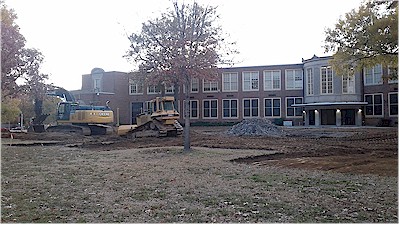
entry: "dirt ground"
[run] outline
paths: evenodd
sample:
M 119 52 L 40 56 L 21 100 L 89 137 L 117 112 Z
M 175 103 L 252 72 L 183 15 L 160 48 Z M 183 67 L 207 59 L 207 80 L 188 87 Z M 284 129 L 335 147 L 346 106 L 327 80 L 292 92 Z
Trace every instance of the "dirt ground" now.
M 284 137 L 270 137 L 266 136 L 256 137 L 234 137 L 224 134 L 231 127 L 214 127 L 192 127 L 191 136 L 191 146 L 230 149 L 243 149 L 274 150 L 277 154 L 270 154 L 245 157 L 232 160 L 234 162 L 251 164 L 306 169 L 361 174 L 374 174 L 384 176 L 398 176 L 398 128 L 354 127 L 341 127 L 309 128 L 299 127 L 283 128 L 288 135 Z M 71 134 L 67 136 L 63 135 L 46 133 L 44 134 L 14 134 L 18 140 L 49 141 L 58 141 L 57 145 L 66 145 L 72 147 L 88 148 L 100 150 L 114 148 L 119 149 L 176 146 L 183 146 L 183 137 L 169 138 L 162 138 L 156 141 L 151 137 L 138 138 L 134 140 L 115 136 L 97 136 L 87 137 Z
M 191 131 L 192 152 L 182 153 L 183 137 L 156 139 L 152 137 L 132 139 L 115 136 L 92 136 L 86 137 L 73 134 L 62 135 L 53 133 L 35 134 L 15 134 L 14 139 L 2 138 L 1 157 L 1 223 L 114 223 L 118 222 L 141 223 L 195 223 L 240 223 L 244 222 L 259 223 L 305 223 L 328 222 L 353 223 L 398 222 L 398 131 L 394 128 L 345 127 L 339 128 L 284 128 L 288 136 L 280 137 L 229 137 L 224 133 L 230 127 L 193 127 Z

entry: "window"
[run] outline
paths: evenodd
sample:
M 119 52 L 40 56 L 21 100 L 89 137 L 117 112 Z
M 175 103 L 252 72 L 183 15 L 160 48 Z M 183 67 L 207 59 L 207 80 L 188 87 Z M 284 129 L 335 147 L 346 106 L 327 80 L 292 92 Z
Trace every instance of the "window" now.
M 355 76 L 353 75 L 343 75 L 342 78 L 342 93 L 345 94 L 351 94 L 355 93 Z
M 236 99 L 224 99 L 223 102 L 223 118 L 238 118 L 238 100 Z
M 138 82 L 131 80 L 130 79 L 129 86 L 129 94 L 132 95 L 143 94 L 143 85 Z
M 303 87 L 303 76 L 301 68 L 300 70 L 285 70 L 286 84 L 286 89 L 302 89 Z
M 321 67 L 321 94 L 332 94 L 333 92 L 333 76 L 332 69 L 329 65 L 328 67 Z
M 170 86 L 165 86 L 165 93 L 168 94 L 173 94 L 174 92 L 174 86 L 172 85 Z
M 218 81 L 209 81 L 203 80 L 203 92 L 217 92 L 218 90 Z
M 397 116 L 398 114 L 398 93 L 390 93 L 388 94 L 389 102 L 389 115 L 392 116 Z
M 281 115 L 281 99 L 279 98 L 265 98 L 264 101 L 264 108 L 265 106 L 264 115 L 266 117 L 280 117 Z
M 244 118 L 257 117 L 259 116 L 259 99 L 257 98 L 254 98 L 250 99 L 243 99 L 243 116 Z
M 217 110 L 217 100 L 203 100 L 203 118 L 208 119 L 214 119 L 218 118 Z
M 190 105 L 189 117 L 193 119 L 197 119 L 199 116 L 198 106 L 199 102 L 198 100 L 191 100 L 189 101 Z M 183 110 L 183 114 L 182 118 L 185 118 L 185 111 Z M 183 108 L 184 110 L 185 108 L 185 100 L 183 101 L 184 105 L 183 103 Z
M 93 80 L 94 82 L 94 91 L 96 92 L 100 92 L 101 90 L 101 79 L 95 79 Z
M 364 84 L 367 85 L 371 85 L 382 84 L 382 65 L 378 64 L 372 68 L 364 68 Z
M 197 78 L 192 78 L 191 81 L 191 93 L 198 93 L 199 89 L 199 79 Z
M 222 74 L 223 82 L 223 86 L 222 88 L 223 92 L 236 91 L 238 91 L 238 73 L 224 73 Z
M 388 68 L 388 77 L 389 77 L 388 81 L 389 85 L 391 83 L 398 83 L 398 78 L 397 80 L 398 74 L 398 70 L 397 68 L 389 67 Z M 397 78 L 394 78 L 395 77 Z
M 291 105 L 296 104 L 302 104 L 302 97 L 290 97 L 286 98 L 286 113 L 287 117 L 301 117 L 302 115 L 302 107 L 294 107 Z
M 307 71 L 306 81 L 307 83 L 307 95 L 314 95 L 314 83 L 313 70 L 312 68 L 308 68 Z
M 258 91 L 259 89 L 259 72 L 244 72 L 242 73 L 243 79 L 243 91 Z
M 363 97 L 365 97 L 365 102 L 368 102 L 367 106 L 365 106 L 365 115 L 368 116 L 382 116 L 383 114 L 383 94 L 379 93 L 380 94 L 367 94 Z
M 264 89 L 265 91 L 272 90 L 280 90 L 281 88 L 281 72 L 280 70 L 276 70 L 274 71 L 264 71 Z
M 158 86 L 153 85 L 149 85 L 147 89 L 147 93 L 150 94 L 160 94 L 161 92 Z

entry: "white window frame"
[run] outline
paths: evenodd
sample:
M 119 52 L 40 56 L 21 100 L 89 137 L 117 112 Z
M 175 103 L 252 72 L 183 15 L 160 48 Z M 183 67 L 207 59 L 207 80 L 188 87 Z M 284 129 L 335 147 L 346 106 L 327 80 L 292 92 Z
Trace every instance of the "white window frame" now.
M 218 81 L 216 80 L 212 81 L 208 81 L 203 79 L 203 93 L 214 93 L 219 91 L 218 85 Z M 210 89 L 211 90 L 206 90 L 206 83 L 207 85 Z
M 225 119 L 235 119 L 239 118 L 239 100 L 237 99 L 222 99 L 222 118 Z M 233 101 L 236 101 L 237 106 L 236 111 L 237 116 L 235 116 L 237 117 L 231 116 L 232 106 L 231 102 Z M 229 116 L 227 117 L 225 116 L 224 111 L 225 110 L 224 105 L 224 101 L 229 101 Z
M 364 100 L 366 103 L 366 97 L 367 95 L 371 95 L 372 97 L 372 103 L 373 111 L 373 115 L 367 115 L 367 111 L 365 108 L 365 117 L 372 118 L 380 118 L 384 116 L 384 102 L 383 93 L 373 93 L 369 94 L 364 94 Z M 380 104 L 382 108 L 382 114 L 380 114 L 376 115 L 375 112 L 375 95 L 380 95 L 381 97 L 381 99 L 382 103 Z M 364 107 L 370 106 L 368 105 Z
M 383 76 L 383 68 L 381 64 L 378 64 L 372 67 L 373 68 L 368 68 L 364 67 L 363 73 L 364 79 L 364 85 L 366 86 L 379 85 L 383 83 L 382 74 Z M 373 76 L 372 77 L 372 83 L 367 83 L 367 75 Z M 378 66 L 380 67 L 380 69 L 379 71 L 375 71 Z M 370 72 L 372 73 L 367 73 Z
M 342 78 L 342 93 L 345 94 L 354 94 L 355 92 L 355 75 L 343 75 Z M 345 88 L 346 86 L 347 90 L 345 92 Z
M 264 70 L 263 73 L 264 87 L 264 91 L 268 91 L 281 90 L 281 70 Z M 275 82 L 277 82 L 279 87 L 274 87 Z M 279 74 L 276 74 L 277 73 Z
M 398 117 L 398 114 L 391 114 L 391 110 L 390 109 L 392 105 L 396 105 L 397 109 L 398 107 L 398 103 L 394 104 L 391 104 L 390 99 L 390 95 L 396 94 L 397 96 L 397 100 L 398 98 L 398 92 L 389 92 L 388 95 L 388 101 L 387 99 L 388 103 L 388 108 L 389 116 L 392 117 Z
M 202 118 L 205 119 L 218 119 L 218 99 L 203 99 L 202 102 Z M 211 115 L 212 115 L 211 111 L 213 108 L 211 106 L 211 101 L 216 101 L 217 105 L 216 110 L 216 117 L 212 117 Z M 208 101 L 210 106 L 209 111 L 209 115 L 210 115 L 209 117 L 205 117 L 205 113 L 204 113 L 206 109 L 205 110 L 204 103 L 205 102 Z
M 93 81 L 94 92 L 101 92 L 102 90 L 102 79 L 100 78 L 94 78 Z
M 222 92 L 237 92 L 238 90 L 239 81 L 238 78 L 238 73 L 236 72 L 225 72 L 223 73 L 222 74 Z M 236 83 L 236 89 L 234 85 L 232 84 Z M 228 79 L 225 79 L 226 78 Z
M 334 93 L 333 82 L 333 70 L 331 66 L 322 66 L 320 69 L 320 91 L 321 95 L 330 95 Z M 326 82 L 325 89 L 323 87 L 323 83 Z M 323 74 L 323 70 L 327 70 L 326 71 L 325 75 Z M 329 90 L 329 85 L 332 88 L 330 89 Z M 323 80 L 324 78 L 325 76 L 325 81 Z M 330 70 L 330 74 L 328 73 Z M 326 91 L 325 93 L 322 91 Z M 329 79 L 330 77 L 330 81 Z
M 165 85 L 165 93 L 168 94 L 173 94 L 175 90 L 174 85 L 170 85 L 170 86 Z
M 398 79 L 394 80 L 393 80 L 389 78 L 388 78 L 388 82 L 389 84 L 398 83 Z M 390 68 L 392 67 L 389 66 L 388 67 L 388 77 L 390 76 L 391 70 L 393 70 L 395 70 Z M 398 69 L 395 69 L 396 70 L 394 71 L 398 71 Z
M 148 85 L 147 88 L 147 94 L 151 95 L 156 94 L 160 94 L 161 92 L 161 90 L 158 90 L 158 92 L 156 92 L 158 87 L 157 85 Z M 154 92 L 149 90 L 152 88 L 154 88 Z
M 190 86 L 191 88 L 190 92 L 193 93 L 198 93 L 200 88 L 199 85 L 199 78 L 193 78 L 192 77 L 191 82 Z
M 294 107 L 288 106 L 288 99 L 294 99 L 294 104 L 296 104 L 296 99 L 301 99 L 302 104 L 303 102 L 303 97 L 286 97 L 285 100 L 285 110 L 286 118 L 302 118 L 302 112 L 301 115 L 296 115 L 296 108 L 301 108 L 299 107 Z M 289 116 L 288 113 L 288 109 L 289 107 L 294 109 L 294 116 Z
M 314 94 L 314 79 L 313 68 L 307 68 L 306 71 L 306 92 L 307 96 L 313 96 Z
M 200 109 L 199 104 L 199 100 L 189 100 L 190 107 L 189 114 L 189 118 L 192 119 L 199 119 L 199 111 Z M 197 110 L 196 117 L 192 117 L 192 112 L 193 110 L 192 103 L 195 102 L 197 103 Z M 182 109 L 183 113 L 182 118 L 185 118 L 185 100 L 183 100 L 183 111 Z
M 243 118 L 259 118 L 260 116 L 260 103 L 259 98 L 243 98 L 242 103 L 242 107 L 243 105 L 242 110 L 243 108 L 242 112 Z M 248 100 L 250 101 L 250 116 L 245 116 L 245 101 Z M 252 113 L 253 110 L 252 109 L 254 108 L 252 104 L 252 100 L 257 100 L 257 116 L 253 116 Z
M 248 92 L 249 91 L 259 91 L 260 82 L 259 81 L 259 71 L 245 71 L 243 72 L 242 73 L 242 91 Z M 256 81 L 257 83 L 257 88 L 253 88 L 253 82 Z M 244 84 L 247 82 L 249 82 L 249 89 L 246 89 L 246 85 Z M 248 75 L 249 77 L 246 76 Z
M 282 105 L 281 98 L 264 98 L 264 117 L 269 118 L 279 118 L 283 117 L 280 115 L 282 115 L 281 111 Z M 272 115 L 271 116 L 267 116 L 266 114 L 266 110 L 265 109 L 267 108 L 265 103 L 267 99 L 270 100 L 271 100 L 272 107 L 271 108 Z M 275 100 L 278 99 L 279 101 L 279 116 L 274 116 L 274 108 L 277 108 L 274 105 L 274 100 Z
M 303 70 L 301 69 L 286 69 L 285 72 L 285 89 L 288 90 L 299 90 L 303 89 Z M 301 73 L 301 79 L 302 80 L 298 79 L 299 77 L 296 76 L 296 71 L 300 71 Z M 291 80 L 293 80 L 293 86 L 288 86 L 289 82 L 289 78 Z M 290 70 L 292 72 L 294 73 L 291 75 L 288 74 Z
M 143 95 L 143 85 L 138 82 L 130 80 L 129 85 L 129 95 Z M 136 92 L 132 92 L 133 88 L 132 86 L 135 86 Z

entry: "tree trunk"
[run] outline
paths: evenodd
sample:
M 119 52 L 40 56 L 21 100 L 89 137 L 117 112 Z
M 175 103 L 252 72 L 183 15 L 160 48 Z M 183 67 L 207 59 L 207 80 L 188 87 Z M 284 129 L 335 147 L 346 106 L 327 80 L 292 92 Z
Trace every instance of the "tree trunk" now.
M 190 104 L 189 85 L 190 84 L 189 82 L 185 82 L 185 89 L 186 89 L 184 105 L 184 113 L 185 117 L 184 121 L 185 126 L 184 127 L 184 152 L 188 152 L 191 151 L 190 142 Z

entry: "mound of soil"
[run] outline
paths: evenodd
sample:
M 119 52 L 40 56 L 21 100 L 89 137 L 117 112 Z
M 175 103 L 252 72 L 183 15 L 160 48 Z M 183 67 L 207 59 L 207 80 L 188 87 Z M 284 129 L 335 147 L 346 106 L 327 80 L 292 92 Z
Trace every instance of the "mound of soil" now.
M 244 120 L 240 123 L 235 125 L 225 133 L 229 134 L 227 135 L 238 136 L 286 136 L 286 133 L 279 127 L 273 124 L 270 120 L 263 118 L 252 118 L 250 119 L 246 119 Z

